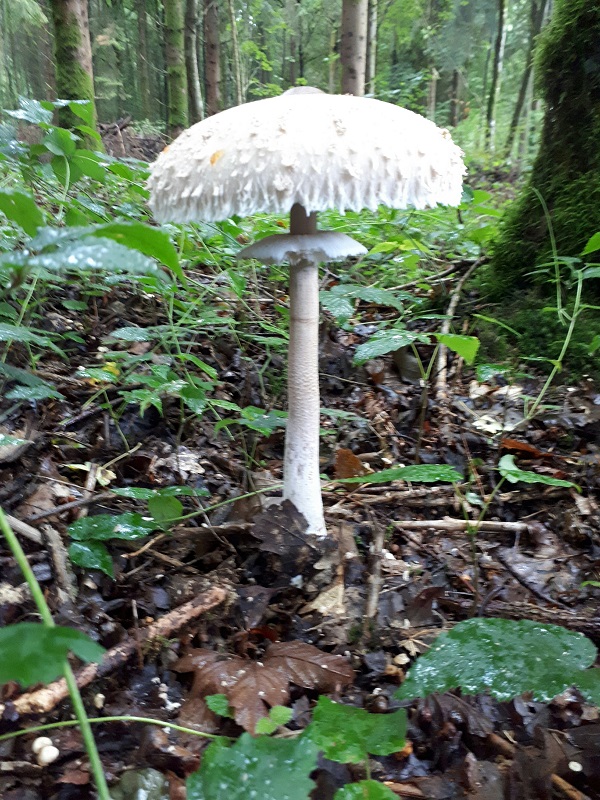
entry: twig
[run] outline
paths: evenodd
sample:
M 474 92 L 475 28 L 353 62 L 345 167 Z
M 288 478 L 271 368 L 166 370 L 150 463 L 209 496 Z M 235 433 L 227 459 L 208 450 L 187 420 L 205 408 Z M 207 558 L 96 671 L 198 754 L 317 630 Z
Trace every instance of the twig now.
M 528 524 L 521 522 L 487 521 L 485 520 L 478 524 L 474 522 L 446 517 L 444 519 L 438 520 L 411 520 L 393 521 L 392 525 L 398 529 L 416 530 L 423 529 L 433 529 L 442 530 L 450 532 L 464 532 L 471 528 L 477 524 L 478 531 L 502 532 L 517 533 L 523 533 L 528 531 Z
M 57 516 L 69 510 L 82 508 L 93 504 L 99 502 L 115 497 L 112 492 L 101 492 L 95 495 L 81 498 L 58 506 L 53 509 L 43 511 L 26 518 L 26 522 L 30 523 L 50 517 Z
M 42 535 L 38 530 L 10 515 L 5 514 L 7 521 L 13 530 L 36 544 L 42 544 Z
M 192 600 L 169 613 L 140 633 L 140 639 L 146 645 L 157 639 L 168 639 L 200 616 L 226 600 L 227 592 L 218 586 L 202 593 Z M 49 712 L 69 695 L 65 679 L 59 679 L 38 690 L 25 694 L 10 703 L 12 707 L 19 715 L 44 714 Z M 76 673 L 77 687 L 85 687 L 98 678 L 106 676 L 127 663 L 136 652 L 137 643 L 133 637 L 128 637 L 127 640 L 106 652 L 101 662 L 86 665 Z M 4 711 L 6 706 L 0 703 L 0 717 Z
M 368 587 L 368 594 L 365 609 L 365 616 L 363 630 L 363 636 L 366 636 L 368 632 L 368 627 L 373 621 L 377 615 L 378 604 L 380 592 L 383 582 L 381 572 L 382 552 L 384 543 L 385 531 L 382 525 L 380 525 L 371 513 L 371 526 L 373 534 L 373 540 L 370 549 L 370 555 L 369 562 L 370 574 L 367 579 Z
M 64 591 L 69 598 L 73 601 L 77 598 L 77 583 L 73 572 L 70 567 L 70 563 L 64 543 L 58 531 L 52 525 L 47 524 L 42 526 L 42 531 L 51 553 L 55 575 L 59 590 Z

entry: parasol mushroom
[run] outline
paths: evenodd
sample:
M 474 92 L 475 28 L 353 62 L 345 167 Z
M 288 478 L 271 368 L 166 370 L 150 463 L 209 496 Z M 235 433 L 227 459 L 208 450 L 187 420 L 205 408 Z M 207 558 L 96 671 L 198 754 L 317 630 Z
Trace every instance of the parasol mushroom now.
M 217 220 L 259 213 L 290 213 L 290 234 L 271 235 L 243 249 L 237 257 L 258 259 L 266 263 L 290 263 L 290 330 L 288 372 L 288 420 L 286 428 L 283 495 L 306 517 L 309 533 L 326 534 L 319 476 L 318 293 L 318 264 L 364 254 L 366 248 L 343 233 L 317 230 L 317 212 L 328 209 L 347 210 L 376 209 L 380 205 L 398 208 L 460 204 L 464 168 L 461 152 L 447 133 L 419 115 L 386 102 L 348 95 L 328 95 L 310 87 L 299 87 L 281 95 L 231 108 L 192 126 L 161 154 L 152 167 L 149 183 L 151 208 L 159 221 Z

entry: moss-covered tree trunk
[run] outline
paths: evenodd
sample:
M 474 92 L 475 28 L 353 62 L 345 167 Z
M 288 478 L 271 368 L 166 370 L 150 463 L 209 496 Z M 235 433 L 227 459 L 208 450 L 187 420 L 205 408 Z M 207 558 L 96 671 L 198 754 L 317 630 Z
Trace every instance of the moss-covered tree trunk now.
M 187 78 L 185 60 L 184 25 L 184 0 L 165 0 L 164 4 L 168 100 L 168 132 L 171 137 L 175 137 L 187 127 L 188 121 L 188 103 Z
M 204 68 L 206 113 L 208 117 L 221 111 L 221 80 L 219 14 L 219 8 L 217 0 L 204 0 Z
M 600 229 L 600 3 L 587 0 L 556 0 L 553 18 L 541 37 L 536 56 L 536 74 L 546 102 L 546 109 L 539 150 L 527 185 L 509 212 L 495 245 L 492 262 L 497 294 L 507 295 L 532 283 L 531 271 L 550 260 L 552 255 L 551 234 L 553 230 L 559 256 L 578 256 L 589 238 Z M 551 232 L 542 203 L 547 206 L 552 227 Z
M 59 98 L 66 99 L 87 100 L 91 102 L 94 110 L 94 120 L 96 117 L 91 45 L 90 41 L 87 0 L 50 0 L 54 33 L 54 51 L 56 71 L 56 87 Z M 59 110 L 59 123 L 66 128 L 81 124 L 81 119 L 73 115 L 67 107 Z

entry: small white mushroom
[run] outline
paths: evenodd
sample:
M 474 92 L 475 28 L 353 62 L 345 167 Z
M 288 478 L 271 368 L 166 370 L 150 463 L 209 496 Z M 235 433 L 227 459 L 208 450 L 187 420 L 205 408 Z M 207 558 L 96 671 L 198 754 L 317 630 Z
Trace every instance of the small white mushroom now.
M 37 755 L 37 762 L 40 767 L 45 767 L 56 761 L 59 755 L 59 751 L 57 747 L 53 745 L 45 745 L 40 751 Z
M 41 736 L 36 738 L 33 742 L 31 747 L 32 751 L 37 756 L 41 750 L 45 747 L 50 746 L 53 744 L 51 739 L 45 736 Z

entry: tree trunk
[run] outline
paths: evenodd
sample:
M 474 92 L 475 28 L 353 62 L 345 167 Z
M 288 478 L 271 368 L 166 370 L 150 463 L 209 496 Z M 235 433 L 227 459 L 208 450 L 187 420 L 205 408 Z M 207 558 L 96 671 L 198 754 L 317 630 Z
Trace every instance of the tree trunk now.
M 328 62 L 328 92 L 332 94 L 336 93 L 338 84 L 337 79 L 338 51 L 338 31 L 334 26 L 330 33 L 329 59 Z
M 237 24 L 234 4 L 232 0 L 228 0 L 228 11 L 231 31 L 232 47 L 232 57 L 235 80 L 235 88 L 236 104 L 240 105 L 244 102 L 243 94 L 241 60 L 237 30 Z
M 188 125 L 188 109 L 187 80 L 184 53 L 184 17 L 183 0 L 165 0 L 164 6 L 165 12 L 165 39 L 167 74 L 168 100 L 168 112 L 167 125 L 168 135 L 173 138 L 180 134 Z
M 519 122 L 525 102 L 533 71 L 533 57 L 535 46 L 535 42 L 541 31 L 545 15 L 547 0 L 532 0 L 530 10 L 530 26 L 525 68 L 523 74 L 518 95 L 510 125 L 505 148 L 506 157 L 510 157 L 512 150 Z
M 62 99 L 70 99 L 87 100 L 92 104 L 94 119 L 96 118 L 91 44 L 90 39 L 87 0 L 51 0 L 51 9 L 54 32 L 54 52 L 56 72 L 56 85 L 58 96 Z M 58 111 L 59 123 L 65 127 L 71 127 L 82 122 L 66 107 Z
M 486 112 L 485 141 L 485 147 L 490 150 L 494 150 L 494 140 L 496 119 L 495 118 L 497 101 L 502 73 L 504 50 L 506 35 L 506 20 L 507 0 L 498 0 L 498 20 L 497 31 L 494 49 L 494 55 L 490 88 Z
M 435 121 L 437 98 L 437 83 L 439 79 L 439 73 L 437 69 L 432 66 L 428 86 L 427 117 L 430 121 Z
M 139 100 L 142 118 L 145 119 L 150 119 L 150 85 L 147 30 L 147 19 L 146 0 L 136 0 L 137 27 L 138 39 L 137 71 L 140 96 Z
M 377 45 L 378 23 L 378 0 L 368 0 L 368 25 L 366 65 L 366 89 L 368 94 L 375 95 L 375 81 L 377 61 Z
M 221 109 L 221 79 L 220 56 L 220 33 L 219 29 L 218 0 L 204 0 L 204 47 L 206 116 L 218 113 Z
M 527 185 L 510 209 L 494 247 L 492 263 L 495 290 L 498 297 L 514 293 L 522 296 L 526 287 L 537 280 L 541 288 L 555 289 L 544 275 L 535 278 L 535 267 L 553 260 L 552 232 L 560 257 L 578 257 L 591 236 L 600 230 L 600 72 L 589 67 L 597 63 L 600 38 L 600 4 L 582 0 L 555 0 L 553 17 L 540 36 L 535 64 L 538 82 L 546 103 L 540 144 Z M 548 210 L 552 227 L 551 231 L 540 201 L 541 196 Z
M 450 106 L 450 125 L 456 127 L 460 119 L 460 105 L 461 83 L 461 72 L 457 69 L 453 70 L 451 89 Z
M 342 25 L 340 58 L 342 66 L 342 93 L 363 96 L 365 91 L 365 77 L 367 38 L 368 6 L 368 0 L 343 0 L 342 7 Z
M 187 0 L 185 18 L 185 56 L 188 92 L 188 101 L 190 122 L 194 123 L 203 119 L 203 107 L 197 53 L 198 27 L 198 0 Z

